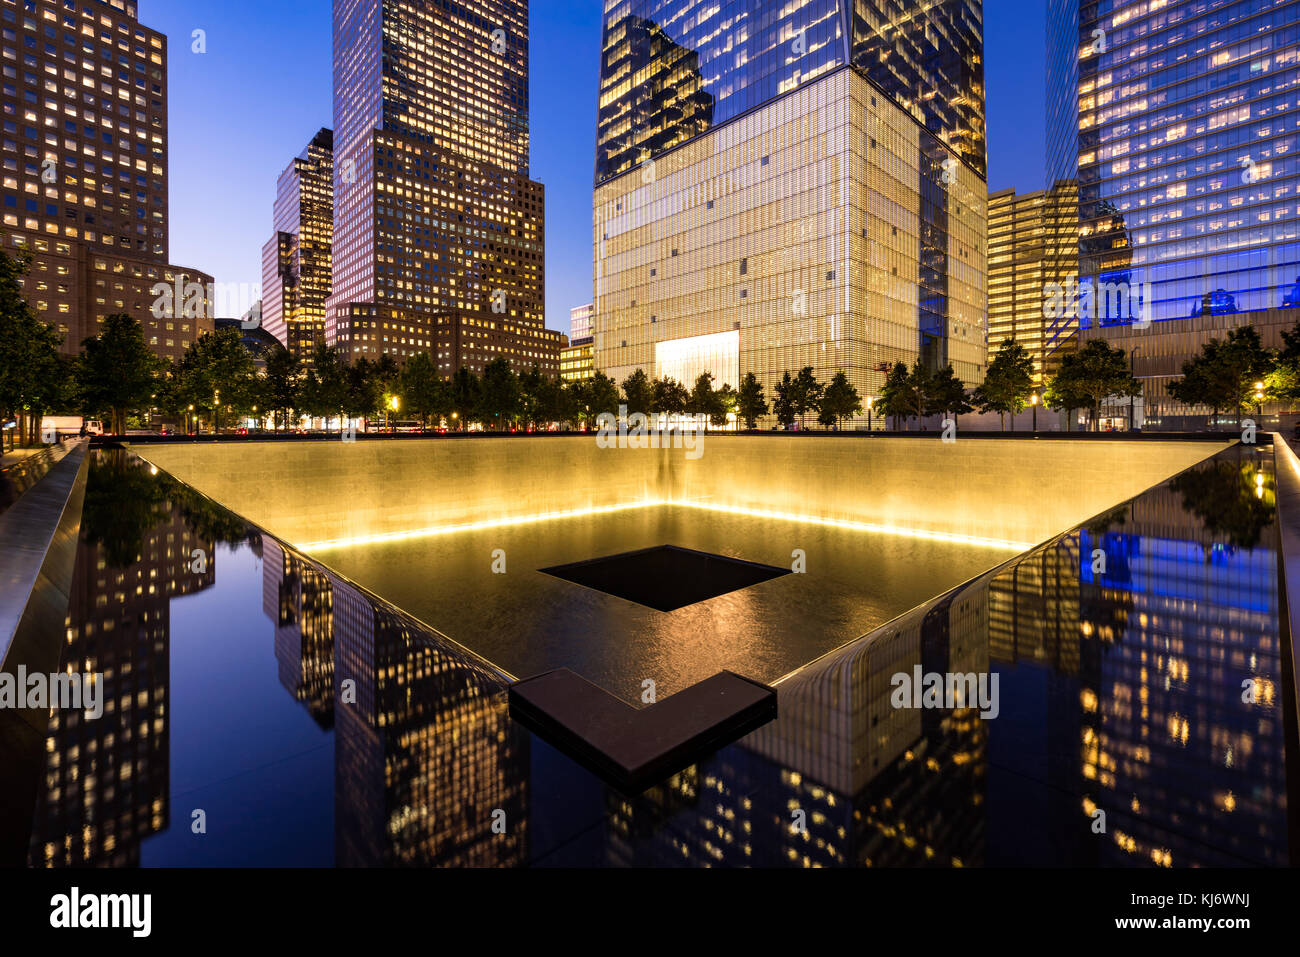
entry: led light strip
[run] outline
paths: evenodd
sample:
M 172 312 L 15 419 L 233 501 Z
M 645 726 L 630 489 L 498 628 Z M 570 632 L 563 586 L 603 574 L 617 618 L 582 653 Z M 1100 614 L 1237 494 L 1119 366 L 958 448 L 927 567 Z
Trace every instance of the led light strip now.
M 675 506 L 723 514 L 736 515 L 815 525 L 853 531 L 866 532 L 998 549 L 1019 553 L 1033 548 L 1037 544 L 897 526 L 828 518 L 796 513 L 717 504 L 705 502 L 655 499 L 629 503 L 490 520 L 320 541 L 297 545 L 302 551 L 319 551 L 431 537 L 462 532 L 523 525 L 654 507 Z
M 722 513 L 803 523 L 848 530 L 900 536 L 912 538 L 1003 549 L 1020 553 L 1035 547 L 1035 543 L 1029 543 L 897 526 L 837 519 L 830 519 L 803 514 L 690 501 L 670 501 L 663 504 Z
M 659 506 L 666 503 L 659 500 L 644 500 L 637 502 L 607 506 L 600 506 L 484 521 L 432 527 L 363 536 L 348 537 L 301 544 L 294 546 L 304 551 L 343 548 L 430 537 L 470 531 L 530 524 Z

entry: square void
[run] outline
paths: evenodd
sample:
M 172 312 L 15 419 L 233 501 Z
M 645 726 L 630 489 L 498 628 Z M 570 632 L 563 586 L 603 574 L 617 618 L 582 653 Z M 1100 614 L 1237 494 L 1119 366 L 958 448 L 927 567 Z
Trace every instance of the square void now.
M 671 611 L 789 574 L 791 570 L 668 545 L 664 545 L 580 562 L 540 569 L 544 573 L 663 612 Z

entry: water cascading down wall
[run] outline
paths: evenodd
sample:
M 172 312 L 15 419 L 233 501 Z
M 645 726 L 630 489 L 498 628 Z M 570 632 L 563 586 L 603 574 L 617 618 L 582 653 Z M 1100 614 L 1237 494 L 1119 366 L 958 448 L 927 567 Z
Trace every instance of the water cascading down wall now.
M 844 521 L 900 533 L 954 536 L 1030 546 L 1082 522 L 1221 450 L 1228 442 L 964 438 L 951 443 L 910 438 L 788 435 L 708 435 L 691 454 L 681 448 L 600 448 L 592 435 L 430 438 L 393 441 L 262 441 L 233 444 L 159 444 L 134 447 L 141 457 L 289 543 L 308 551 L 320 543 L 414 536 L 435 529 L 668 504 L 772 516 L 774 520 Z

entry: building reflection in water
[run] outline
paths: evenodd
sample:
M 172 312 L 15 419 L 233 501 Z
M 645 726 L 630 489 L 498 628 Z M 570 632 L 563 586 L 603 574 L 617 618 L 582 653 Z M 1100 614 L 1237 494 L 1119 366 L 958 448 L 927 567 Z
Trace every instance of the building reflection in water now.
M 522 863 L 527 841 L 528 734 L 510 720 L 503 693 L 508 681 L 496 670 L 339 577 L 329 574 L 266 535 L 263 539 L 263 608 L 275 624 L 275 652 L 282 684 L 323 726 L 332 721 L 335 732 L 336 863 L 342 866 L 436 865 L 441 866 L 508 866 Z
M 103 714 L 98 720 L 86 720 L 80 711 L 51 709 L 46 741 L 46 768 L 34 815 L 29 863 L 36 866 L 130 866 L 139 863 L 140 841 L 169 825 L 169 677 L 170 605 L 172 600 L 210 588 L 216 580 L 216 558 L 212 539 L 199 534 L 194 527 L 195 504 L 181 485 L 158 481 L 139 460 L 113 452 L 95 454 L 91 464 L 65 634 L 62 669 L 104 675 Z
M 1272 455 L 1239 446 L 850 643 L 780 682 L 779 719 L 641 795 L 622 795 L 509 720 L 506 675 L 375 597 L 259 532 L 242 545 L 243 524 L 130 459 L 95 461 L 64 659 L 105 673 L 108 706 L 99 723 L 56 713 L 50 721 L 47 770 L 29 851 L 32 864 L 136 864 L 141 839 L 168 827 L 168 603 L 215 584 L 214 542 L 254 548 L 263 557 L 260 599 L 281 688 L 333 735 L 334 785 L 318 799 L 334 804 L 335 862 L 349 866 L 683 865 L 688 866 L 974 866 L 1014 863 L 1102 866 L 1288 865 L 1289 861 Z M 998 673 L 999 716 L 985 721 L 976 706 L 929 710 L 892 707 L 892 676 L 919 666 L 924 673 Z M 194 548 L 210 556 L 203 575 L 188 570 Z M 133 497 L 114 509 L 111 486 Z M 1093 830 L 1098 811 L 1105 812 L 1105 832 Z

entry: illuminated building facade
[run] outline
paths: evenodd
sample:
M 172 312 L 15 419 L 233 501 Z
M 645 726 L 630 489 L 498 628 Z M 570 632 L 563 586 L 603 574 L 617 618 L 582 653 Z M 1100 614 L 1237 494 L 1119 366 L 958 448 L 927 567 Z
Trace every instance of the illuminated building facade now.
M 593 307 L 591 303 L 570 309 L 570 331 L 567 342 L 562 345 L 560 360 L 560 376 L 566 382 L 583 381 L 594 377 L 592 322 Z
M 1012 188 L 989 194 L 988 219 L 988 338 L 990 358 L 1007 339 L 1014 339 L 1028 351 L 1034 362 L 1034 385 L 1040 389 L 1057 364 L 1057 352 L 1074 349 L 1076 330 L 1067 312 L 1052 316 L 1046 307 L 1045 287 L 1076 268 L 1078 243 L 1077 220 L 1077 187 L 1070 181 L 1060 181 L 1050 189 L 1019 195 Z
M 461 366 L 479 374 L 494 358 L 506 358 L 517 372 L 559 373 L 559 333 L 544 328 L 544 188 L 528 177 L 528 8 L 523 0 L 491 0 L 470 14 L 464 7 L 418 0 L 334 0 L 334 98 L 335 128 L 333 276 L 325 323 L 325 340 L 353 357 L 406 356 L 428 351 L 441 375 L 449 377 Z
M 33 262 L 23 282 L 24 295 L 34 312 L 63 336 L 62 352 L 76 355 L 83 339 L 96 335 L 104 316 L 125 312 L 143 323 L 146 342 L 163 358 L 178 359 L 195 339 L 212 328 L 210 310 L 156 316 L 154 284 L 172 284 L 179 274 L 207 289 L 212 277 L 168 263 L 167 38 L 138 22 L 135 0 L 90 0 L 73 6 L 53 0 L 0 0 L 0 54 L 3 73 L 3 135 L 0 139 L 2 240 L 7 254 L 29 253 Z
M 919 13 L 889 4 L 857 4 L 852 17 L 837 0 L 810 0 L 783 8 L 761 3 L 757 11 L 670 0 L 623 0 L 606 6 L 598 114 L 593 227 L 595 367 L 620 382 L 637 369 L 690 382 L 703 370 L 734 386 L 751 371 L 770 392 L 782 373 L 810 365 L 823 380 L 842 370 L 864 398 L 877 394 L 894 362 L 949 363 L 967 384 L 981 382 L 985 360 L 985 209 L 982 38 L 978 3 L 943 2 Z
M 569 338 L 571 342 L 577 340 L 591 337 L 592 333 L 593 303 L 571 308 L 570 313 L 570 325 Z
M 560 369 L 561 378 L 566 382 L 583 381 L 594 377 L 593 338 L 589 336 L 584 339 L 570 342 L 561 348 Z
M 1297 77 L 1300 73 L 1300 4 L 1278 0 L 1174 0 L 1146 5 L 1083 4 L 1076 0 L 1052 0 L 1048 14 L 1048 180 L 1077 179 L 1079 186 L 1079 279 L 1128 284 L 1150 292 L 1151 337 L 1161 336 L 1160 322 L 1206 314 L 1216 316 L 1295 305 L 1287 301 L 1300 277 L 1300 162 L 1296 151 Z M 1133 322 L 1133 317 L 1104 307 L 1096 319 L 1080 318 L 1079 327 Z
M 333 132 L 322 128 L 279 177 L 274 208 L 274 234 L 263 248 L 262 303 L 262 326 L 299 358 L 308 361 L 316 344 L 324 341 L 325 308 L 331 285 L 331 251 L 333 220 Z

